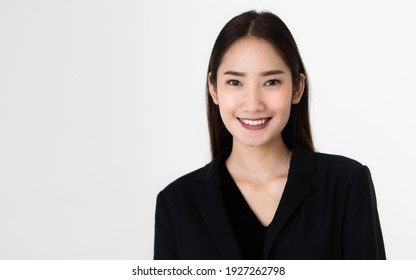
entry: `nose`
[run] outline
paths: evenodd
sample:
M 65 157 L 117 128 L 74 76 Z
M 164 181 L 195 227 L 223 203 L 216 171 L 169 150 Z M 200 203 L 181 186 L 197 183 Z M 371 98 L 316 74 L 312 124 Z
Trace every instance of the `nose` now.
M 266 106 L 264 101 L 262 91 L 257 87 L 253 87 L 249 89 L 248 89 L 245 94 L 243 110 L 247 112 L 259 112 L 265 110 Z

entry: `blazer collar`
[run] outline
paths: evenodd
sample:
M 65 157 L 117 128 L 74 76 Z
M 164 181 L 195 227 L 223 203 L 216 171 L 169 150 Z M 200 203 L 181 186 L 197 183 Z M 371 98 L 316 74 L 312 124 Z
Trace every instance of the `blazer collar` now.
M 203 168 L 198 175 L 197 179 L 206 183 L 194 193 L 201 215 L 221 254 L 224 259 L 242 259 L 242 255 L 236 238 L 229 220 L 223 196 L 221 189 L 222 185 L 220 174 L 220 164 L 226 160 L 230 153 L 229 149 L 222 152 L 210 163 Z M 312 190 L 313 180 L 307 179 L 308 175 L 313 175 L 316 169 L 314 155 L 312 152 L 306 150 L 295 144 L 292 144 L 293 149 L 288 178 L 280 203 L 274 218 L 266 234 L 265 238 L 263 259 L 267 259 L 271 249 L 276 239 L 290 218 L 302 202 L 309 194 Z M 287 250 L 289 247 L 278 249 Z
M 288 178 L 281 200 L 272 222 L 270 225 L 265 237 L 264 245 L 263 258 L 267 260 L 276 239 L 279 235 L 286 224 L 301 204 L 313 190 L 313 187 L 316 183 L 316 170 L 314 153 L 304 149 L 294 143 Z M 285 248 L 277 248 L 281 252 L 280 256 L 287 256 L 289 250 L 290 242 L 284 243 Z
M 220 174 L 220 166 L 228 157 L 230 153 L 230 150 L 226 150 L 221 153 L 209 164 L 204 167 L 198 175 L 197 179 L 206 183 L 199 189 L 194 192 L 201 215 L 211 234 L 223 259 L 242 259 L 242 256 L 238 242 L 236 238 L 229 220 L 226 207 L 221 189 L 222 185 Z

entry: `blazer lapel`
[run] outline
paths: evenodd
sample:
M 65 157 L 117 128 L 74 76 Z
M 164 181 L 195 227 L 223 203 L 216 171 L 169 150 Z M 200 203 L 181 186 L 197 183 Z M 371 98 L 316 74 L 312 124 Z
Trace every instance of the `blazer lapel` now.
M 279 234 L 296 210 L 312 191 L 312 187 L 311 178 L 313 181 L 314 176 L 310 178 L 306 178 L 306 174 L 313 174 L 315 171 L 315 162 L 313 153 L 303 149 L 296 145 L 294 145 L 288 178 L 281 200 L 274 218 L 265 236 L 263 258 L 267 259 L 274 243 Z M 287 241 L 286 244 L 287 248 L 281 248 L 278 250 L 287 251 L 290 244 Z
M 202 217 L 210 233 L 214 240 L 223 259 L 242 259 L 242 256 L 239 245 L 236 239 L 230 222 L 228 216 L 221 188 L 221 184 L 220 172 L 219 170 L 221 161 L 225 160 L 229 153 L 229 151 L 224 151 L 202 170 L 198 176 L 198 180 L 204 182 L 198 190 L 194 194 Z

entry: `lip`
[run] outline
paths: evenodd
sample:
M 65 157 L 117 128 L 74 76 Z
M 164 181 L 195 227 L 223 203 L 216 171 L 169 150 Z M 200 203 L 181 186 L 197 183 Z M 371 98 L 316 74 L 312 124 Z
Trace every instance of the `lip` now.
M 265 128 L 268 124 L 272 118 L 273 117 L 255 118 L 238 118 L 237 116 L 237 119 L 242 126 L 247 129 L 252 130 L 260 130 Z M 255 121 L 264 120 L 266 121 L 262 124 L 258 125 L 252 125 L 244 123 L 243 120 L 250 121 Z

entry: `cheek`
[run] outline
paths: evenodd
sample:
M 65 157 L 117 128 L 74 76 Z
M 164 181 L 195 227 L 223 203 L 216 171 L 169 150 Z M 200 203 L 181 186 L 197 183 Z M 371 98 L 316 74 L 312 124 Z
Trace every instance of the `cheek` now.
M 292 98 L 291 94 L 280 94 L 275 96 L 270 100 L 269 100 L 268 104 L 272 105 L 274 110 L 283 114 L 287 112 L 290 113 L 290 111 L 292 103 Z
M 235 107 L 231 102 L 227 102 L 227 101 L 222 100 L 220 101 L 219 102 L 219 109 L 221 118 L 225 124 L 225 121 L 226 123 L 228 119 L 233 118 L 235 111 Z
M 227 113 L 229 113 L 228 114 L 233 112 L 237 109 L 239 105 L 239 101 L 236 97 L 234 94 L 234 96 L 231 94 L 224 93 L 218 95 L 218 104 L 220 111 L 220 112 Z

